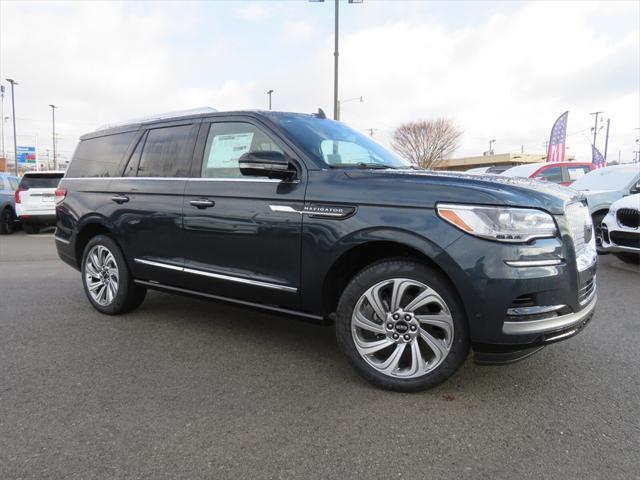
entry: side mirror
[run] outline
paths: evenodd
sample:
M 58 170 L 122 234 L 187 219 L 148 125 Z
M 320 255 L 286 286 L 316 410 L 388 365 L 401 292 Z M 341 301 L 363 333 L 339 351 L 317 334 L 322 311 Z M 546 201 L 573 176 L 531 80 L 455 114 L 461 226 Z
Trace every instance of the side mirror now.
M 240 172 L 246 176 L 252 176 L 273 178 L 285 180 L 293 177 L 297 172 L 283 153 L 275 151 L 255 151 L 243 154 L 238 160 Z
M 630 192 L 631 194 L 635 194 L 640 193 L 640 180 L 634 184 L 631 188 Z

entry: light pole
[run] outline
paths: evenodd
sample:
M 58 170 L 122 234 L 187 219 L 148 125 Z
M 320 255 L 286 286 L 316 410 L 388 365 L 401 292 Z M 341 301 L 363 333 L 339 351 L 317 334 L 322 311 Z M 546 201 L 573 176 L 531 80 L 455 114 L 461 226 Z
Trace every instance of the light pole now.
M 335 0 L 334 29 L 334 98 L 333 102 L 334 116 L 334 120 L 339 120 L 338 84 L 339 54 L 339 0 Z M 358 4 L 363 2 L 363 0 L 348 0 L 348 4 Z M 312 2 L 322 3 L 326 0 L 308 0 Z
M 496 141 L 496 139 L 491 139 L 489 142 L 489 155 L 493 155 L 493 145 Z
M 363 104 L 363 96 L 359 96 L 361 97 L 356 97 L 343 100 L 338 100 L 338 104 L 337 113 L 335 120 L 340 120 L 341 116 L 341 104 L 353 101 L 358 101 Z
M 52 109 L 52 119 L 53 131 L 52 135 L 53 143 L 53 169 L 57 171 L 57 166 L 56 145 L 55 120 L 55 110 L 57 107 L 53 104 L 49 104 L 49 105 Z
M 15 105 L 14 86 L 19 84 L 12 79 L 6 78 L 6 79 L 11 85 L 12 109 L 13 132 L 14 146 L 14 157 L 15 171 L 15 175 L 18 176 L 18 164 L 17 147 L 16 126 Z
M 590 113 L 590 115 L 595 115 L 595 122 L 593 132 L 593 146 L 596 147 L 596 142 L 598 130 L 598 120 L 599 114 L 604 113 L 601 111 L 598 111 Z
M 4 113 L 4 97 L 5 89 L 4 85 L 0 85 L 0 116 L 1 142 L 1 146 L 2 158 L 6 159 L 5 152 L 4 129 L 4 124 L 5 120 Z
M 267 93 L 269 97 L 269 110 L 272 110 L 272 95 L 274 91 L 275 90 L 271 89 L 267 91 Z

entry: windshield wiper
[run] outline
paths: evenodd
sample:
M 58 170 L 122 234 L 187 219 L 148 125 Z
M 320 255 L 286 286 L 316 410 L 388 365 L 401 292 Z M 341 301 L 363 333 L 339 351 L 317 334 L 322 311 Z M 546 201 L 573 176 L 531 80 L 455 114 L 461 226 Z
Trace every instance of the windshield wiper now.
M 348 168 L 369 169 L 396 169 L 394 167 L 387 165 L 376 163 L 372 163 L 361 162 L 357 163 L 353 163 L 333 164 L 329 166 L 332 168 Z

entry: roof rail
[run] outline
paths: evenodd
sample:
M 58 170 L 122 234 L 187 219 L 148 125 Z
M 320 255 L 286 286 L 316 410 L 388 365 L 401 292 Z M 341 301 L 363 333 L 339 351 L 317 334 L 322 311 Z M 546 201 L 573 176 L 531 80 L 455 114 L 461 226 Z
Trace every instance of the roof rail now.
M 166 119 L 183 117 L 201 114 L 215 113 L 219 111 L 211 107 L 198 107 L 198 108 L 176 111 L 159 114 L 157 114 L 130 120 L 129 121 L 105 124 L 94 131 L 98 131 L 131 124 L 139 124 Z

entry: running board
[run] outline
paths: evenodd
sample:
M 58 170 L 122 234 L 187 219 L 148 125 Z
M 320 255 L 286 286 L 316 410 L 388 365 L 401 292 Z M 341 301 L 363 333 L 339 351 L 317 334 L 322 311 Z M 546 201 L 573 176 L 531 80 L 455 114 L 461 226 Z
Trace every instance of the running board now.
M 244 306 L 292 316 L 301 317 L 316 321 L 324 321 L 324 316 L 315 315 L 290 309 L 267 305 L 215 295 L 177 287 L 165 285 L 160 283 L 138 280 L 134 280 L 135 283 L 152 289 L 165 290 L 187 295 L 191 295 Z

